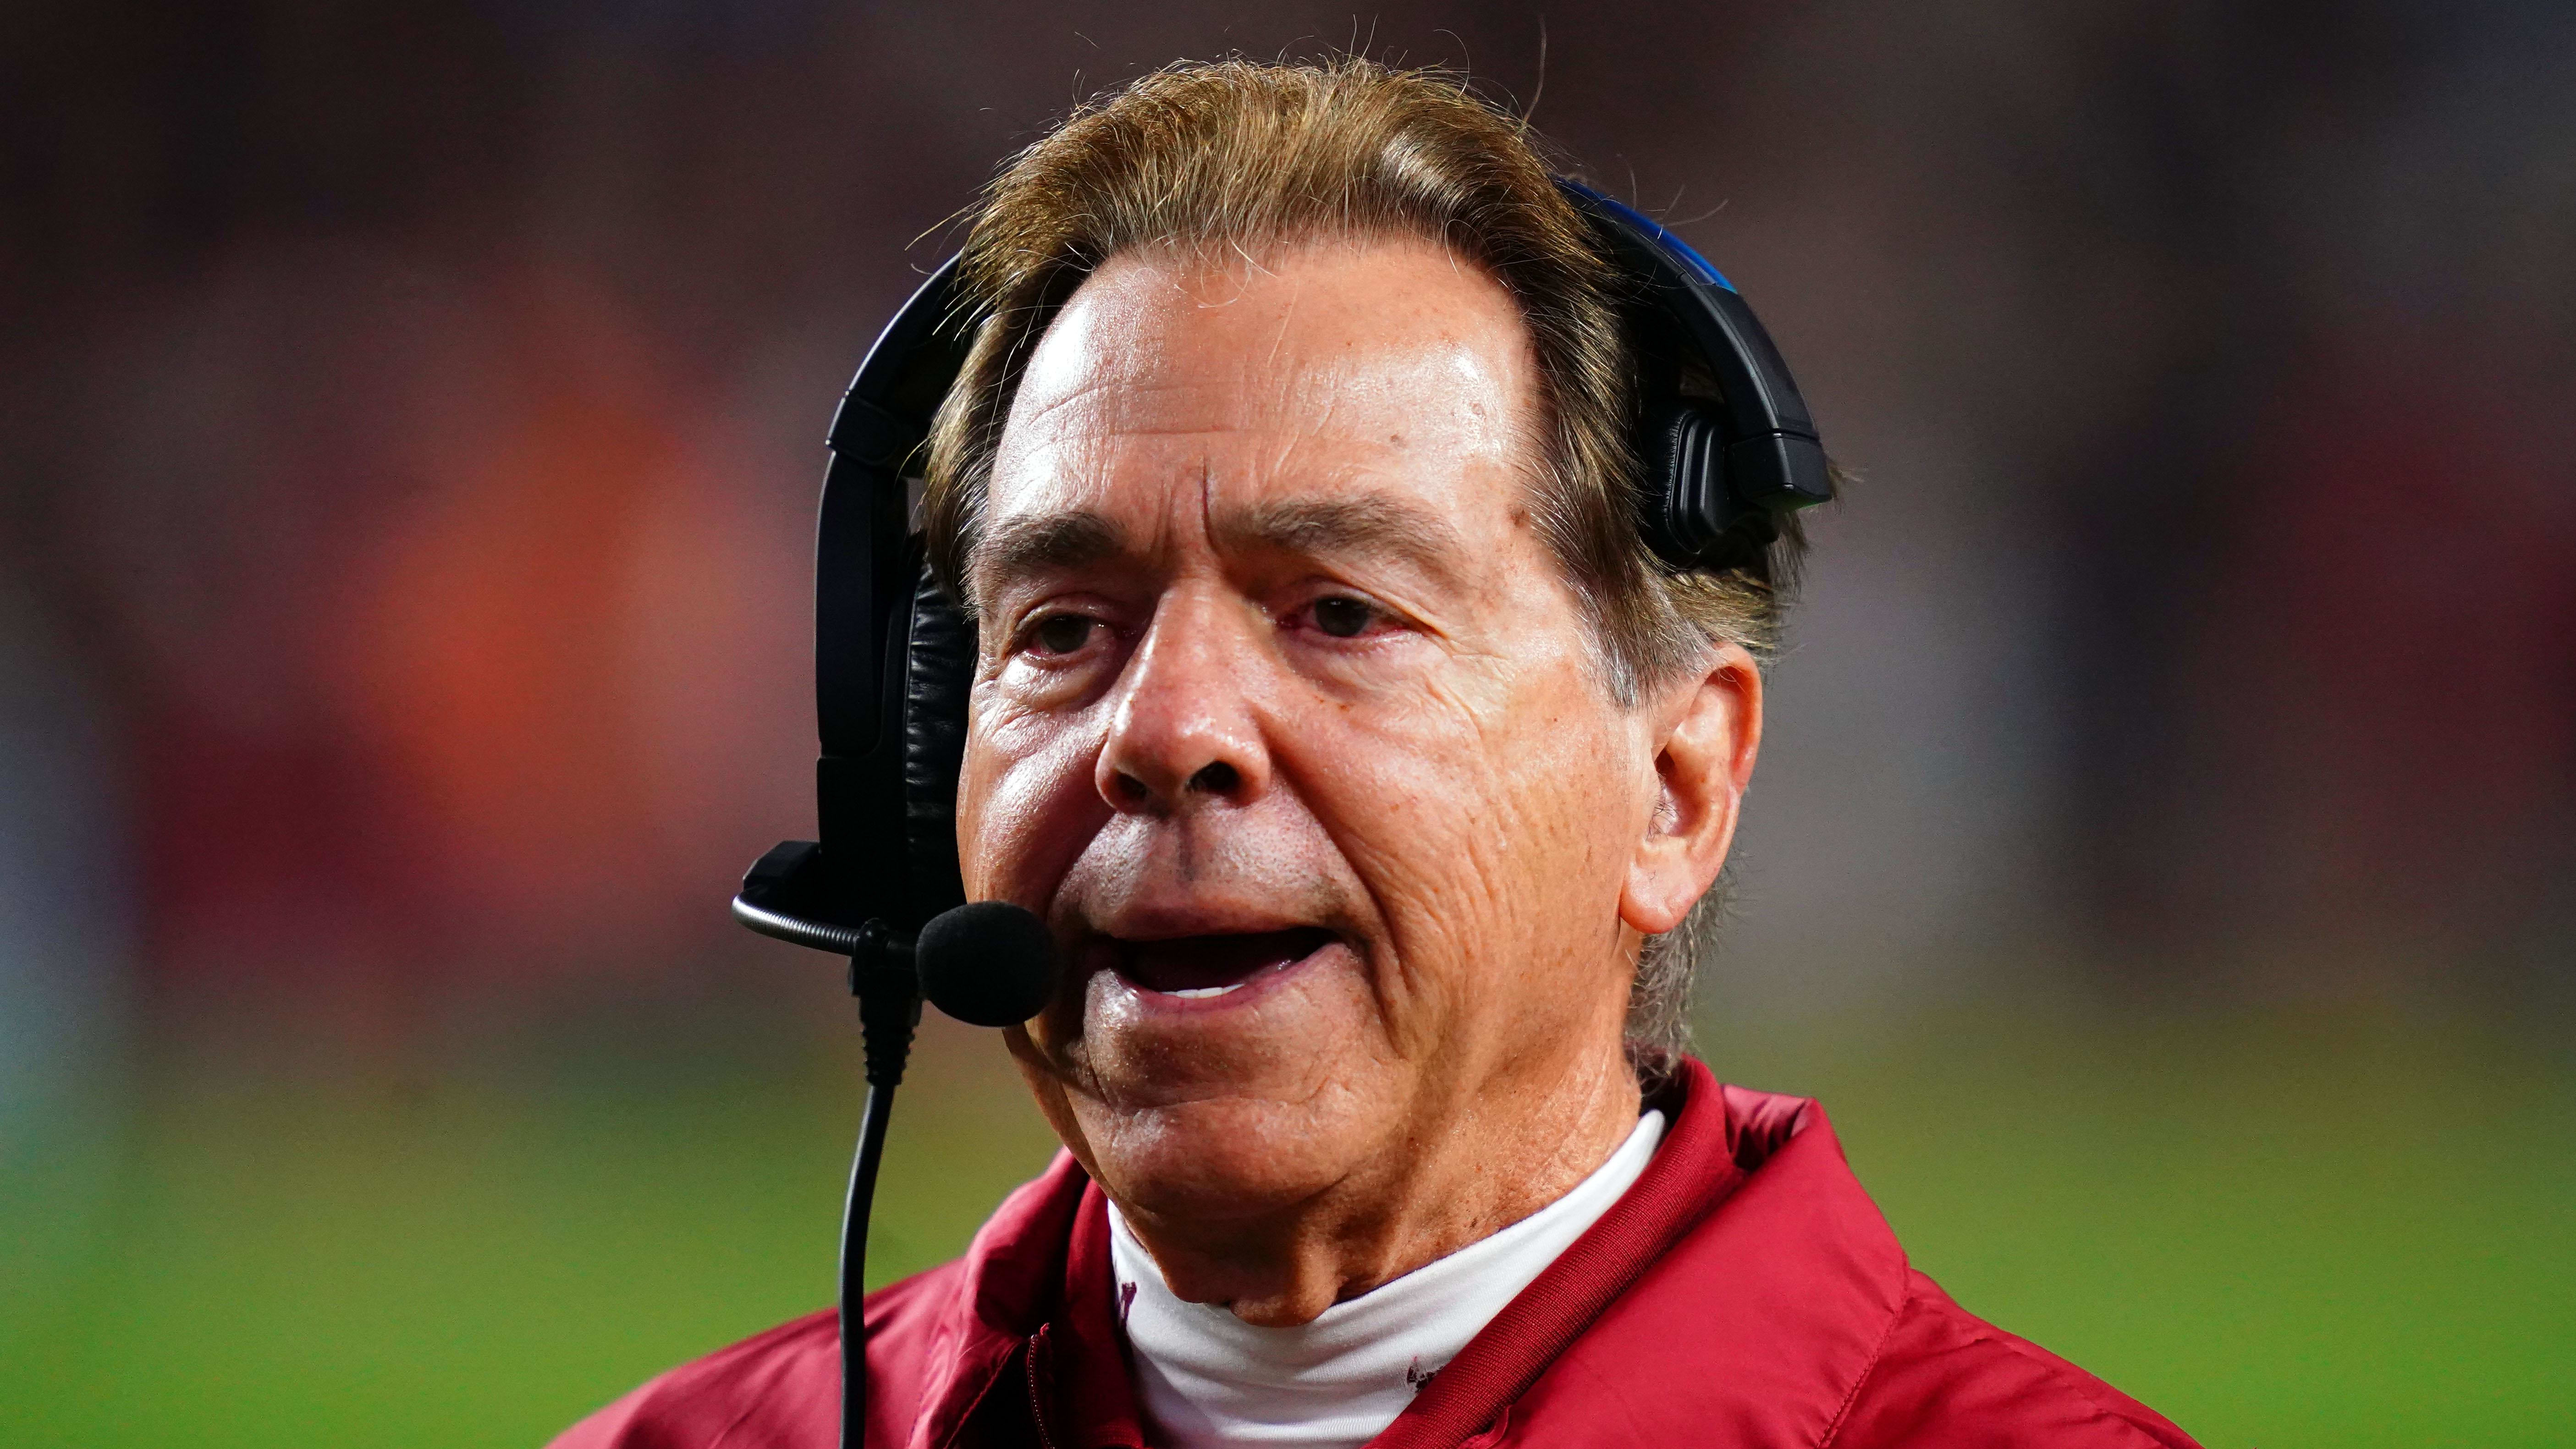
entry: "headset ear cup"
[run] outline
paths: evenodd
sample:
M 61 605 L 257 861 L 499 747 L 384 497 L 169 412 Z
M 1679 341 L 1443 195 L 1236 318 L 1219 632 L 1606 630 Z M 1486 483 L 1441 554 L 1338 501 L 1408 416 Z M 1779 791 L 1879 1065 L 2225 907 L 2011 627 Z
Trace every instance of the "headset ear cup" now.
M 956 842 L 956 802 L 977 644 L 973 619 L 944 593 L 924 565 L 915 588 L 906 657 L 903 744 L 904 843 L 908 894 L 904 926 L 915 930 L 940 913 L 966 902 Z
M 1753 569 L 1761 563 L 1764 552 L 1777 542 L 1780 534 L 1778 515 L 1762 509 L 1742 506 L 1726 531 L 1705 553 L 1703 568 L 1720 573 L 1740 569 Z M 1765 570 L 1758 575 L 1767 579 L 1769 571 Z
M 1709 406 L 1687 399 L 1669 399 L 1649 405 L 1639 424 L 1638 449 L 1642 466 L 1641 531 L 1652 550 L 1667 563 L 1684 570 L 1722 564 L 1717 555 L 1729 551 L 1726 538 L 1744 510 L 1728 488 L 1720 418 Z

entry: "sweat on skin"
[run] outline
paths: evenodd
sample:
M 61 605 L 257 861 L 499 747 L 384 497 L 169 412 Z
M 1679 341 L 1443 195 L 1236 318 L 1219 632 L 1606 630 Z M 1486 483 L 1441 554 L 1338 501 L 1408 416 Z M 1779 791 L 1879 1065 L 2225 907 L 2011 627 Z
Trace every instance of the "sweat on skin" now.
M 1077 289 L 1032 353 L 1000 440 L 969 575 L 982 638 L 959 801 L 959 842 L 970 895 L 1019 902 L 1048 920 L 1073 967 L 1053 1006 L 1008 1038 L 1043 1110 L 1184 1299 L 1224 1305 L 1249 1324 L 1292 1325 L 1532 1214 L 1596 1168 L 1636 1126 L 1640 1088 L 1621 1048 L 1628 982 L 1642 937 L 1674 927 L 1722 866 L 1760 738 L 1761 680 L 1744 650 L 1712 645 L 1703 666 L 1622 708 L 1609 694 L 1583 613 L 1525 504 L 1542 420 L 1536 367 L 1516 304 L 1491 277 L 1429 240 L 1334 238 L 1209 259 L 1158 250 L 1113 256 Z

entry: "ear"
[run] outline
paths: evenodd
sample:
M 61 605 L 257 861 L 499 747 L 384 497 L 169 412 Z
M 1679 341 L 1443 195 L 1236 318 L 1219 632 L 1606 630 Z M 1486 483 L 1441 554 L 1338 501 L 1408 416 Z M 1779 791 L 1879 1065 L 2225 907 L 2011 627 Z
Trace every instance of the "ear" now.
M 1704 673 L 1677 681 L 1657 705 L 1659 800 L 1649 827 L 1633 853 L 1619 902 L 1624 924 L 1648 936 L 1674 929 L 1715 880 L 1726 858 L 1758 751 L 1762 725 L 1762 679 L 1750 654 L 1731 642 L 1715 650 Z

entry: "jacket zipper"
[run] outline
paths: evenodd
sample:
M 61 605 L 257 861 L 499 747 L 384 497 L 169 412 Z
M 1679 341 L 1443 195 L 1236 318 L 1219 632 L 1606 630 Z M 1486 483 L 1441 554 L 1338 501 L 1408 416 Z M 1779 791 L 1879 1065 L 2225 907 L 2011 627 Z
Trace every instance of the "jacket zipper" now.
M 1045 1346 L 1045 1330 L 1042 1326 L 1040 1331 L 1030 1338 L 1025 1356 L 1027 1381 L 1032 1422 L 1041 1449 L 1056 1449 L 1048 1428 L 1044 1399 L 1041 1389 L 1039 1358 Z

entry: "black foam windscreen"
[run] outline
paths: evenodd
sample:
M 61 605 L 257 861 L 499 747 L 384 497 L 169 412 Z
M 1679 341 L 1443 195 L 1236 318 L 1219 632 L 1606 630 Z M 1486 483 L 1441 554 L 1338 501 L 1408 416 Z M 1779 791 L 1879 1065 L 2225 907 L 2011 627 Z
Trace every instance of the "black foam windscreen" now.
M 994 1028 L 1019 1024 L 1040 1013 L 1054 992 L 1057 954 L 1046 926 L 1033 912 L 1004 901 L 984 901 L 957 907 L 934 917 L 921 929 L 914 952 L 924 996 L 946 1014 L 970 1024 Z

